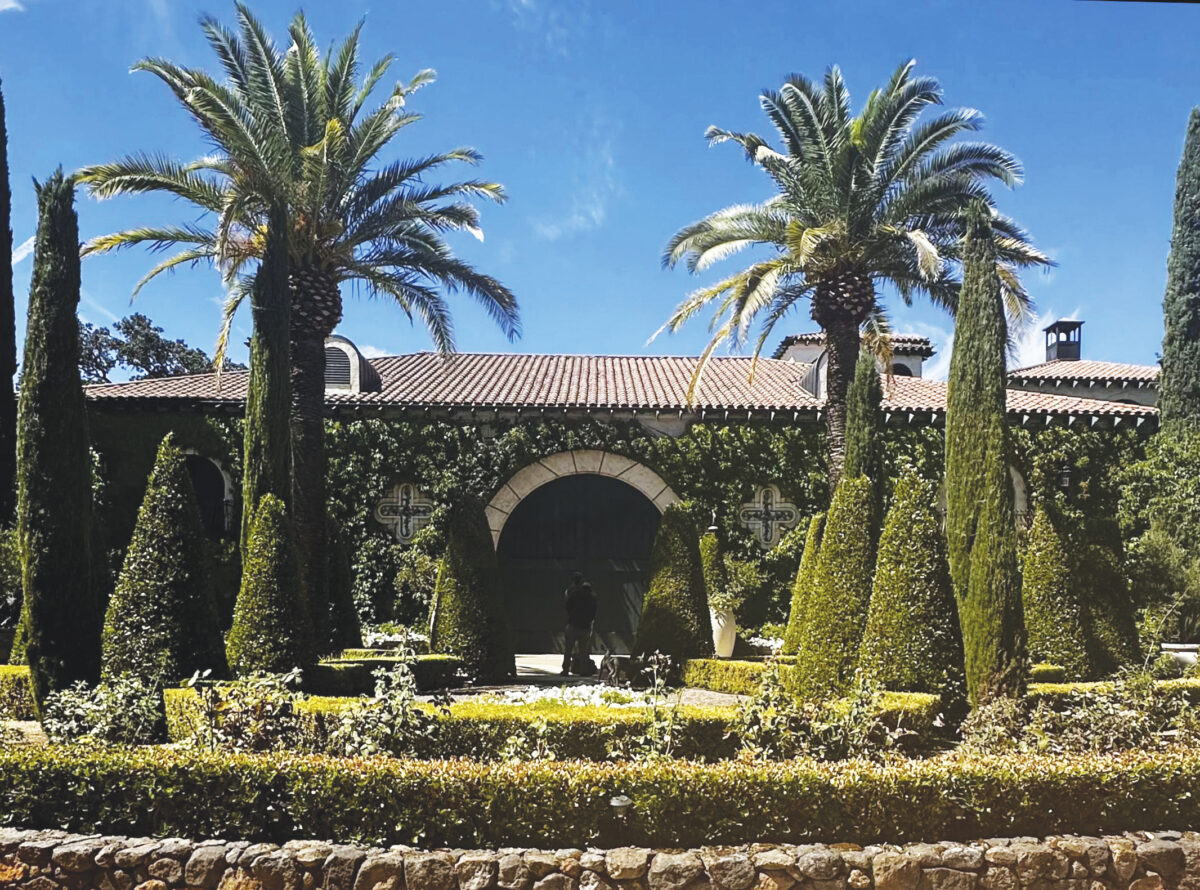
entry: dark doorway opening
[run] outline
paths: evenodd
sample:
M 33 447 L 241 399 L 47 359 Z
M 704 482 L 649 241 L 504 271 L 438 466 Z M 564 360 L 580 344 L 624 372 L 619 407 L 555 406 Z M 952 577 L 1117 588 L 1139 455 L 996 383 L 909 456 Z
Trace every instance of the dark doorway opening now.
M 210 459 L 194 454 L 187 454 L 186 464 L 193 483 L 205 532 L 210 538 L 222 538 L 226 533 L 225 479 L 221 471 Z
M 565 617 L 562 597 L 572 572 L 579 571 L 592 584 L 598 598 L 594 645 L 595 651 L 630 652 L 647 585 L 650 552 L 661 516 L 652 502 L 632 486 L 607 476 L 576 475 L 560 478 L 538 488 L 517 505 L 504 526 L 498 549 L 503 593 L 518 653 L 562 652 Z

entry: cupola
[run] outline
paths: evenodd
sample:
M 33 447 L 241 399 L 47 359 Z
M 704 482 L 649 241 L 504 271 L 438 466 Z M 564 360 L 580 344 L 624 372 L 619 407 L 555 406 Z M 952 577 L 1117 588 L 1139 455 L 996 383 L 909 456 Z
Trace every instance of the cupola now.
M 346 392 L 355 393 L 380 391 L 381 381 L 378 373 L 370 363 L 349 339 L 336 334 L 328 337 L 325 341 L 325 392 Z

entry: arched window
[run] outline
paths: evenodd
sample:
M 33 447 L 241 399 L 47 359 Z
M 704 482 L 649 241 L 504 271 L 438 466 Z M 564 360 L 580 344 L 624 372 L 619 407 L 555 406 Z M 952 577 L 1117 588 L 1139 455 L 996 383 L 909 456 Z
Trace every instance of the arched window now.
M 914 376 L 912 370 L 907 366 L 901 363 L 893 363 L 891 369 L 892 376 L 909 377 Z
M 214 538 L 224 537 L 229 531 L 231 522 L 230 517 L 233 505 L 229 482 L 220 466 L 212 459 L 190 452 L 186 457 L 186 464 L 193 483 L 200 510 L 202 523 L 207 535 Z

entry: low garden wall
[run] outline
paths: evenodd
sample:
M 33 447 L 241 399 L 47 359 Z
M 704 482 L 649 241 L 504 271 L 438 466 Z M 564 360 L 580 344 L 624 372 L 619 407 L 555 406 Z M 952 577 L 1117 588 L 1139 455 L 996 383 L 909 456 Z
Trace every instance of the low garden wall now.
M 597 850 L 422 851 L 402 846 L 383 849 L 300 840 L 284 844 L 68 835 L 62 832 L 0 829 L 0 886 L 37 890 L 288 890 L 656 890 L 791 890 L 1019 890 L 1193 890 L 1200 885 L 1200 835 L 1190 832 L 1133 833 L 1120 836 L 993 839 L 969 843 L 922 843 L 902 847 L 839 845 L 712 847 L 670 852 L 631 847 Z

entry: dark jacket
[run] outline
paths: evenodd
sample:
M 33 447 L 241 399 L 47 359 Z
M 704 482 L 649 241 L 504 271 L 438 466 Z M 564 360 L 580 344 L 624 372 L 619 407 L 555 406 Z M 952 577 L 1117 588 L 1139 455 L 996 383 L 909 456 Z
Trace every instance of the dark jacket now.
M 573 627 L 584 629 L 589 628 L 594 621 L 596 613 L 596 598 L 594 592 L 587 588 L 574 586 L 567 589 L 565 597 L 565 604 L 568 624 Z

